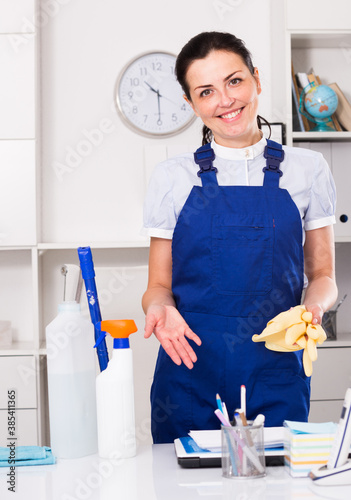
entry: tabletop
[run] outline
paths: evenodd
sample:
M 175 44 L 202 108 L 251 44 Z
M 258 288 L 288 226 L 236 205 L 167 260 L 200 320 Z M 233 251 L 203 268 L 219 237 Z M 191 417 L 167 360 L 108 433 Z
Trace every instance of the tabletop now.
M 283 467 L 267 467 L 267 476 L 259 479 L 228 479 L 222 477 L 221 468 L 186 469 L 178 466 L 173 444 L 139 445 L 136 457 L 127 459 L 103 459 L 95 455 L 72 460 L 59 459 L 56 464 L 47 466 L 17 467 L 15 471 L 15 493 L 9 491 L 8 476 L 9 468 L 0 468 L 0 499 L 29 500 L 187 500 L 224 500 L 228 499 L 243 500 L 303 500 L 330 499 L 351 500 L 351 485 L 335 487 L 315 486 L 309 478 L 292 478 Z

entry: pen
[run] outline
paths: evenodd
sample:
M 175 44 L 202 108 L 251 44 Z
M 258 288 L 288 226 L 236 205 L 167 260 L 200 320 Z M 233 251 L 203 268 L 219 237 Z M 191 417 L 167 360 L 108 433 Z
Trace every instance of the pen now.
M 216 395 L 216 400 L 218 409 L 223 413 L 224 413 L 223 411 L 223 407 L 221 399 L 218 393 Z
M 229 422 L 229 417 L 225 402 L 222 402 L 223 412 L 224 415 L 227 421 L 228 420 Z
M 246 389 L 245 385 L 241 385 L 240 397 L 241 401 L 241 409 L 245 416 L 246 414 Z
M 263 425 L 265 421 L 265 417 L 263 414 L 259 414 L 255 419 L 252 424 L 252 427 Z M 258 429 L 252 431 L 252 437 L 254 438 L 258 431 Z
M 260 473 L 264 472 L 264 469 L 258 458 L 253 454 L 252 450 L 249 449 L 244 440 L 242 440 L 232 428 L 230 424 L 226 419 L 223 414 L 219 409 L 215 409 L 215 413 L 218 418 L 225 427 L 229 427 L 231 433 L 233 437 L 237 443 L 242 449 L 244 453 Z

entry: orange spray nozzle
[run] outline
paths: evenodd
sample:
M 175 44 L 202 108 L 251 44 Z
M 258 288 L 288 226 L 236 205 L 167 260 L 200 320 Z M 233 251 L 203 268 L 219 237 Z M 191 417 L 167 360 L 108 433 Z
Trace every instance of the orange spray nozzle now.
M 101 321 L 101 330 L 107 332 L 114 338 L 128 338 L 130 334 L 131 334 L 137 331 L 137 328 L 134 320 L 127 319 L 123 320 L 107 320 Z

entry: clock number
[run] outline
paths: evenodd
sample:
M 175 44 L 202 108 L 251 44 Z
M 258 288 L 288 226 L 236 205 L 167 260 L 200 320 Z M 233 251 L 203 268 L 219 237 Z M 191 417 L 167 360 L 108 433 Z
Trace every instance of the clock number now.
M 162 122 L 163 123 L 161 119 L 158 119 L 157 121 L 157 125 L 160 126 L 162 126 Z
M 154 62 L 156 63 L 152 63 L 152 67 L 154 71 L 161 71 L 162 65 L 160 62 Z
M 146 123 L 148 116 L 149 115 L 144 115 L 144 123 Z
M 187 111 L 186 103 L 185 105 L 184 103 L 181 107 L 182 112 L 183 111 Z
M 173 113 L 172 116 L 172 121 L 176 122 L 178 118 L 177 117 L 176 113 Z
M 147 67 L 141 67 L 140 70 L 140 76 L 146 76 L 148 73 Z
M 128 92 L 128 97 L 129 95 L 130 100 L 133 99 L 133 92 L 129 91 L 131 92 Z
M 130 78 L 130 86 L 137 86 L 135 87 L 139 86 L 140 82 L 139 78 L 135 77 L 134 78 Z
M 132 110 L 133 114 L 137 114 L 138 113 L 138 109 L 137 106 L 133 106 Z

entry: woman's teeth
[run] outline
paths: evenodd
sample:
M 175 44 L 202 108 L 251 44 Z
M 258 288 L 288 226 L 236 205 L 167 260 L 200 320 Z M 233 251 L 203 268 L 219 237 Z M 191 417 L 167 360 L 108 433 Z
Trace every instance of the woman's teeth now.
M 233 118 L 239 114 L 242 110 L 242 108 L 239 109 L 231 113 L 225 115 L 221 115 L 221 118 L 226 118 L 224 119 Z

